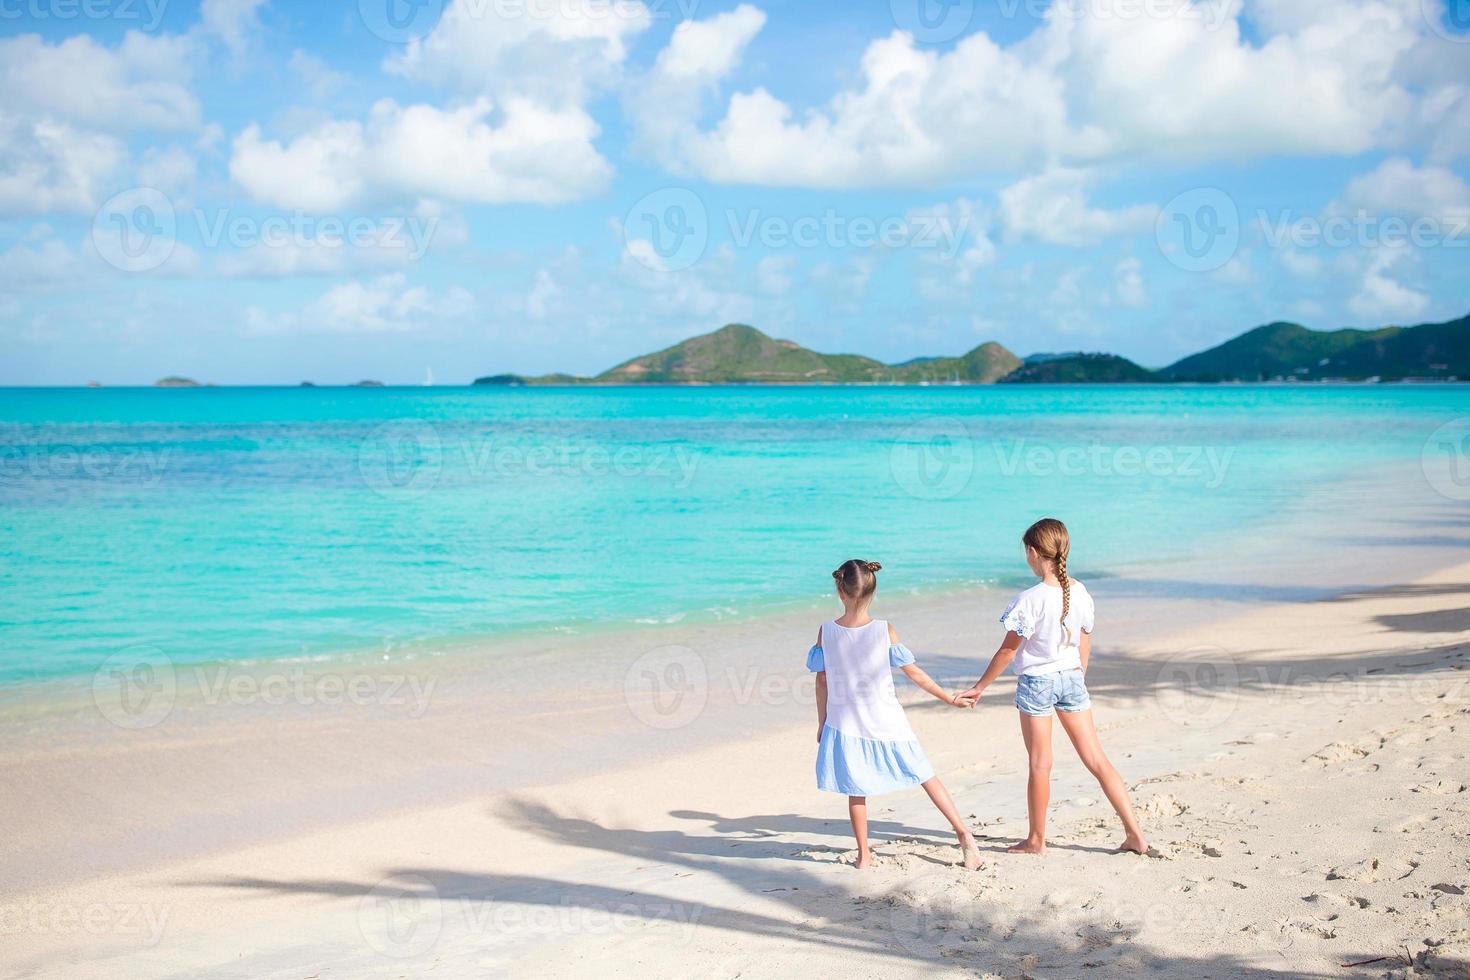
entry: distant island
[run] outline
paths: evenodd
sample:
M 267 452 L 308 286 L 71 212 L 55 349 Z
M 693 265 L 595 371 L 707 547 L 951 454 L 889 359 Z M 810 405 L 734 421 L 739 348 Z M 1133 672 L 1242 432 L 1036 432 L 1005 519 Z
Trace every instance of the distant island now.
M 193 379 L 179 376 L 169 376 L 157 380 L 154 384 L 155 387 L 169 388 L 191 388 L 202 387 L 201 383 Z
M 1409 327 L 1391 326 L 1376 330 L 1315 331 L 1297 324 L 1279 322 L 1258 327 L 1222 344 L 1154 372 L 1118 355 L 1103 353 L 1040 354 L 1023 360 L 998 343 L 984 343 L 960 356 L 922 357 L 891 365 L 857 354 L 820 354 L 789 340 L 775 339 L 748 325 L 732 324 L 656 352 L 636 357 L 591 378 L 560 374 L 530 376 L 502 373 L 476 379 L 477 386 L 811 384 L 950 385 L 1039 383 L 1058 384 L 1182 382 L 1206 383 L 1320 381 L 1455 381 L 1470 377 L 1470 315 L 1453 321 Z

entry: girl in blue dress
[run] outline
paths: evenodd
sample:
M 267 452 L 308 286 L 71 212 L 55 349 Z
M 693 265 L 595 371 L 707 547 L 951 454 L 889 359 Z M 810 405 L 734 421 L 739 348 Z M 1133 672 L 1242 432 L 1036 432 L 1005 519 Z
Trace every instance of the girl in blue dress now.
M 980 867 L 979 849 L 941 781 L 937 778 L 898 701 L 891 670 L 898 667 L 917 686 L 953 707 L 970 707 L 974 701 L 943 691 L 917 663 L 889 623 L 871 618 L 869 611 L 880 563 L 852 559 L 832 573 L 845 612 L 840 618 L 823 624 L 808 655 L 808 669 L 817 674 L 818 747 L 816 771 L 818 789 L 848 795 L 850 819 L 858 848 L 857 869 L 866 869 L 872 864 L 867 835 L 866 797 L 920 784 L 955 831 L 967 870 Z

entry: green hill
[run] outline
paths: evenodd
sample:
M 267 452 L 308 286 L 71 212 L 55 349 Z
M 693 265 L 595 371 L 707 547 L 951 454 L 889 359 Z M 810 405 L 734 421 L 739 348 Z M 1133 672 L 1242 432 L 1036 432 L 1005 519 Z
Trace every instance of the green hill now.
M 958 357 L 935 357 L 915 359 L 886 369 L 893 380 L 903 383 L 937 383 L 954 382 L 986 384 L 998 381 L 1021 366 L 1022 360 L 999 344 L 991 342 L 981 345 Z
M 958 382 L 983 384 L 994 382 L 1022 364 L 1018 357 L 996 343 L 983 344 L 959 357 L 927 358 L 892 366 L 870 358 L 849 354 L 821 354 L 788 340 L 772 338 L 748 325 L 733 324 L 656 352 L 632 358 L 592 378 L 578 378 L 563 374 L 532 377 L 503 374 L 476 379 L 476 386 L 504 386 L 590 384 L 835 384 L 846 383 L 909 384 Z
M 1142 383 L 1158 381 L 1157 375 L 1125 358 L 1114 355 L 1097 353 L 1055 358 L 1023 365 L 1001 379 L 1000 383 L 1008 384 L 1021 383 L 1072 384 L 1079 383 Z
M 878 381 L 887 369 L 881 362 L 855 355 L 829 355 L 817 353 L 790 341 L 774 339 L 747 325 L 731 324 L 709 334 L 698 336 L 657 352 L 633 358 L 597 376 L 593 381 L 604 384 L 654 383 L 673 384 L 768 383 L 829 383 Z
M 1387 327 L 1371 331 L 1352 329 L 1317 331 L 1295 324 L 1279 322 L 1261 326 L 1219 346 L 1184 359 L 1160 372 L 1165 379 L 1176 381 L 1255 381 L 1289 378 L 1316 380 L 1323 378 L 1363 379 L 1375 376 L 1387 380 L 1409 377 L 1470 377 L 1470 316 L 1453 321 L 1409 327 Z

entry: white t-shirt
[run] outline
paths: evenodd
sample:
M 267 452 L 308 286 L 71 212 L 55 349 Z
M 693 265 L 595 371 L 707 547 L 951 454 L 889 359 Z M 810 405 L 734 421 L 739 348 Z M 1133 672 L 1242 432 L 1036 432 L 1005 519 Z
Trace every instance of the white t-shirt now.
M 840 733 L 869 740 L 909 742 L 917 740 L 896 694 L 892 672 L 902 656 L 912 663 L 912 657 L 905 649 L 890 644 L 888 622 L 874 619 L 864 627 L 850 628 L 831 622 L 823 624 L 821 635 L 822 664 L 828 679 L 828 704 L 826 724 Z
M 1016 675 L 1045 674 L 1080 668 L 1080 633 L 1093 631 L 1095 607 L 1089 592 L 1080 581 L 1073 578 L 1070 582 L 1070 604 L 1067 625 L 1071 629 L 1070 645 L 1064 633 L 1061 620 L 1063 593 L 1061 587 L 1040 583 L 1023 592 L 1012 601 L 1000 619 L 1002 626 L 1022 637 L 1023 641 L 1012 664 Z

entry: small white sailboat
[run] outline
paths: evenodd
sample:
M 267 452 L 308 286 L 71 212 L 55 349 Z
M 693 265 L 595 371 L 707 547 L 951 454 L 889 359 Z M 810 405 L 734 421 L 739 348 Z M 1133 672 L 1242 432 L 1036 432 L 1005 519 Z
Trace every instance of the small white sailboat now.
M 422 385 L 425 387 L 434 387 L 434 381 L 432 367 L 426 367 L 426 375 Z

